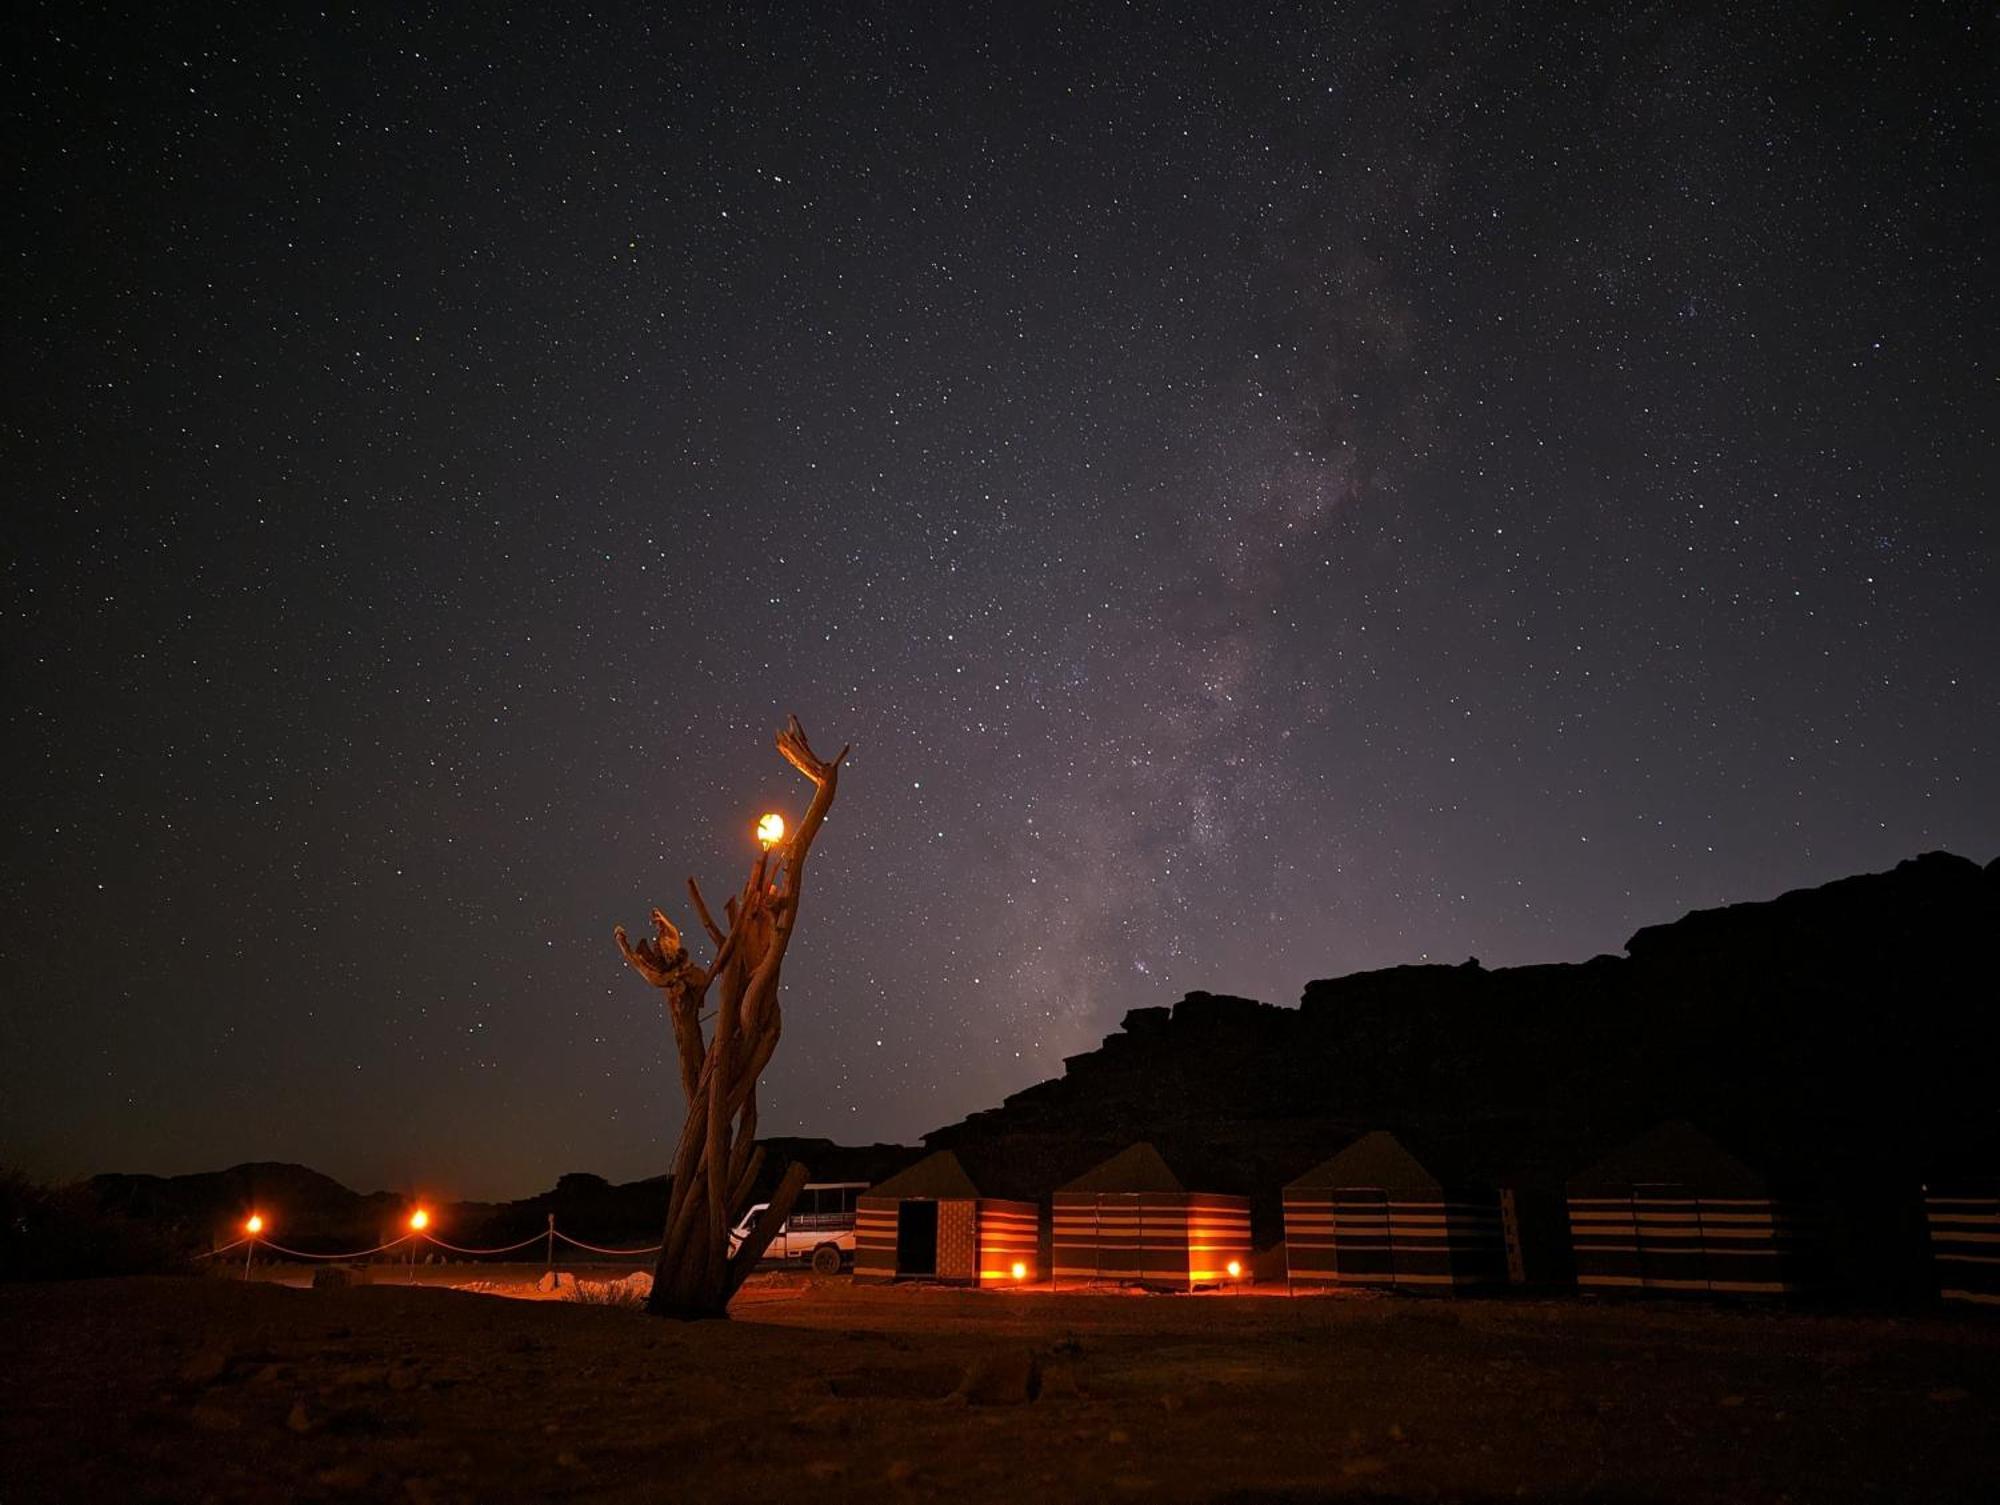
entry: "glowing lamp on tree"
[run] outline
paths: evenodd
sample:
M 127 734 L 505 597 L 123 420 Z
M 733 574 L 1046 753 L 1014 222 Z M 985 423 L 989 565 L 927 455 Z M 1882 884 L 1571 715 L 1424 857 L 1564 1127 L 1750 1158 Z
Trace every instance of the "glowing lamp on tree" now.
M 651 913 L 655 935 L 633 943 L 620 926 L 612 928 L 621 956 L 649 984 L 663 992 L 678 1057 L 686 1117 L 671 1171 L 666 1230 L 647 1309 L 661 1316 L 719 1317 L 804 1190 L 806 1169 L 794 1160 L 741 1241 L 731 1236 L 747 1214 L 757 1178 L 757 1083 L 768 1064 L 780 1033 L 779 975 L 795 922 L 805 861 L 833 803 L 846 748 L 830 760 L 816 756 L 795 716 L 776 735 L 779 756 L 815 787 L 811 801 L 794 827 L 775 811 L 753 818 L 752 831 L 762 848 L 742 893 L 726 908 L 726 928 L 710 910 L 692 878 L 688 894 L 716 953 L 706 968 L 691 958 L 680 929 L 657 907 Z M 713 1016 L 719 1034 L 706 1037 L 701 1025 Z M 720 1034 L 733 1021 L 733 1038 Z

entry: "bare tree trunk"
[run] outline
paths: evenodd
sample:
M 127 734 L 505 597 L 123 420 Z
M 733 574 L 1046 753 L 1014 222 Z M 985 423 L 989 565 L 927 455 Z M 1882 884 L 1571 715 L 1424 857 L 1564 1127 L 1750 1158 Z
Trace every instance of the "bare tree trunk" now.
M 651 913 L 656 935 L 632 944 L 621 926 L 614 929 L 621 955 L 644 979 L 663 991 L 677 1050 L 687 1114 L 673 1158 L 669 1208 L 648 1309 L 656 1314 L 688 1318 L 720 1316 L 785 1219 L 808 1173 L 803 1164 L 791 1164 L 766 1210 L 732 1254 L 729 1235 L 748 1206 L 764 1152 L 755 1144 L 757 1083 L 774 1053 L 781 1030 L 779 974 L 796 920 L 807 854 L 833 802 L 845 749 L 829 762 L 814 755 L 795 716 L 777 735 L 778 752 L 816 788 L 810 806 L 796 830 L 760 854 L 742 890 L 725 904 L 726 927 L 718 925 L 692 877 L 687 884 L 697 914 L 716 951 L 706 970 L 690 960 L 679 931 L 658 908 Z M 718 993 L 713 1039 L 704 1038 L 701 1020 L 711 987 Z

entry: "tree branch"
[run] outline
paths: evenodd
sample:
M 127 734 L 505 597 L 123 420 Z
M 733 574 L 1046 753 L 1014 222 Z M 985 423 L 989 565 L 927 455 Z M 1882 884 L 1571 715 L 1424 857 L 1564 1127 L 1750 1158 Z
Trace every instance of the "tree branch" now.
M 725 945 L 724 933 L 716 924 L 694 877 L 690 876 L 687 880 L 687 888 L 701 923 L 718 950 L 718 962 L 721 948 Z
M 822 760 L 813 753 L 803 728 L 795 716 L 790 716 L 786 726 L 776 736 L 777 749 L 788 762 L 815 785 L 815 795 L 806 814 L 785 844 L 785 866 L 796 874 L 830 808 L 836 794 L 839 767 L 852 748 L 846 745 L 832 761 Z
M 622 926 L 614 926 L 614 936 L 623 957 L 632 968 L 666 995 L 667 1010 L 677 1049 L 684 1097 L 690 1103 L 706 1055 L 699 1023 L 701 1008 L 709 983 L 709 975 L 693 964 L 687 955 L 678 930 L 657 907 L 652 912 L 656 936 L 631 943 Z
M 808 1167 L 795 1160 L 786 1170 L 767 1207 L 750 1230 L 729 1264 L 725 1302 L 738 1289 L 762 1257 L 769 1243 L 786 1220 L 809 1175 Z

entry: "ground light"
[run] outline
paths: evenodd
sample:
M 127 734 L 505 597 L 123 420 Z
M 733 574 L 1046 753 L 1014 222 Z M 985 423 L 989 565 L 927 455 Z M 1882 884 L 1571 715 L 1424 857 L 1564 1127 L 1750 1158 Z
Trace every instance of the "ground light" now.
M 253 1211 L 243 1224 L 246 1244 L 244 1274 L 246 1282 L 250 1277 L 252 1258 L 257 1240 L 264 1230 L 266 1222 L 261 1215 Z
M 1028 1272 L 1025 1262 L 1015 1261 L 1011 1267 L 1012 1278 L 1017 1281 L 1024 1280 Z
M 429 1226 L 430 1216 L 427 1210 L 420 1206 L 411 1212 L 408 1219 L 408 1226 L 411 1231 L 408 1280 L 414 1284 L 414 1273 L 417 1248 L 424 1230 Z
M 1242 1272 L 1242 1266 L 1239 1260 L 1231 1259 L 1226 1266 L 1226 1272 L 1231 1279 L 1240 1279 Z

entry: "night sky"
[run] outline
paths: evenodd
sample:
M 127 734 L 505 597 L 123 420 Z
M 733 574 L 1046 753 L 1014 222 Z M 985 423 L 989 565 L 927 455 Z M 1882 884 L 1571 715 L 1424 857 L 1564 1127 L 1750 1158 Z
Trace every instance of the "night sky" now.
M 907 1139 L 1058 1071 L 1132 1009 L 1200 988 L 1293 1003 L 1306 979 L 1425 958 L 1499 965 L 1615 952 L 1636 926 L 1949 848 L 1984 861 L 2000 850 L 2000 538 L 1996 538 L 1993 32 L 1985 8 L 1582 6 L 1125 7 L 751 6 L 187 8 L 15 7 L 5 43 L 4 554 L 0 1159 L 45 1174 L 302 1160 L 360 1187 L 524 1195 L 575 1169 L 626 1179 L 663 1170 L 680 1096 L 660 999 L 620 963 L 610 929 L 741 883 L 757 812 L 805 805 L 771 735 L 796 710 L 823 754 L 854 744 L 787 970 L 785 1038 L 764 1090 L 764 1131 Z

